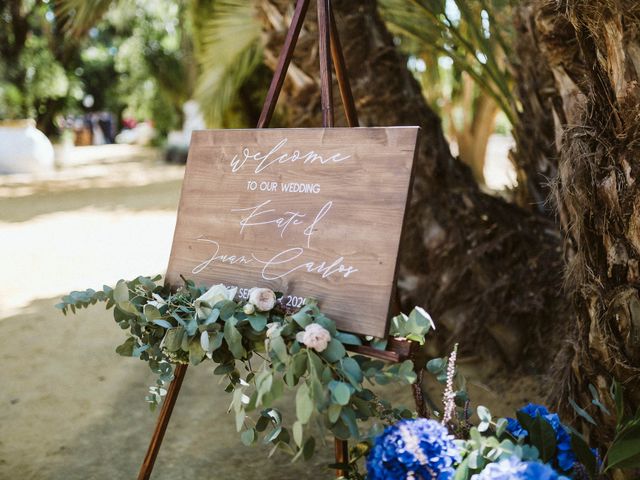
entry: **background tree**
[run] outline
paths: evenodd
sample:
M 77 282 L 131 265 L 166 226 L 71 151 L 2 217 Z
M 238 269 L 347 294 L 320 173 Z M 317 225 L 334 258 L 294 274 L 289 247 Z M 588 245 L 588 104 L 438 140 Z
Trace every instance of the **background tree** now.
M 614 1 L 590 2 L 568 0 L 560 4 L 546 0 L 537 0 L 535 17 L 541 49 L 553 73 L 561 102 L 555 102 L 556 145 L 559 153 L 558 175 L 555 188 L 560 220 L 565 233 L 566 285 L 575 309 L 571 340 L 565 345 L 567 361 L 559 371 L 554 383 L 556 399 L 560 400 L 575 399 L 583 406 L 590 404 L 589 384 L 595 386 L 601 399 L 609 400 L 608 390 L 614 379 L 624 385 L 631 410 L 640 404 L 640 301 L 638 289 L 640 277 L 640 191 L 638 187 L 640 144 L 640 3 L 633 1 Z M 613 427 L 612 418 L 592 409 L 593 415 L 610 428 L 603 436 L 609 437 Z
M 506 59 L 511 53 L 513 30 L 510 20 L 512 13 L 511 2 L 503 0 L 448 1 L 444 0 L 382 0 L 380 4 L 383 17 L 400 40 L 401 49 L 424 63 L 429 61 L 429 68 L 414 69 L 419 77 L 427 98 L 432 98 L 431 106 L 442 116 L 452 139 L 456 141 L 462 161 L 469 165 L 477 182 L 484 183 L 483 169 L 489 138 L 495 128 L 497 115 L 500 110 L 512 125 L 516 119 L 517 109 L 512 87 L 512 74 Z M 416 63 L 410 59 L 409 66 Z

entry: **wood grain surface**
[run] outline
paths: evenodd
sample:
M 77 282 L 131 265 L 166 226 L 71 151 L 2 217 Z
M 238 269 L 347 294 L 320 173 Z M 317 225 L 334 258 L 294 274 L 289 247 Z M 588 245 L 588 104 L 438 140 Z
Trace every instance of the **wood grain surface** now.
M 196 131 L 192 136 L 167 278 L 170 285 L 179 286 L 181 275 L 206 285 L 221 283 L 240 287 L 239 296 L 246 297 L 247 289 L 257 285 L 285 293 L 283 301 L 293 307 L 299 306 L 305 297 L 317 298 L 324 312 L 336 321 L 339 329 L 360 334 L 386 337 L 390 302 L 395 281 L 397 257 L 411 182 L 418 127 L 389 127 L 385 128 L 335 128 Z

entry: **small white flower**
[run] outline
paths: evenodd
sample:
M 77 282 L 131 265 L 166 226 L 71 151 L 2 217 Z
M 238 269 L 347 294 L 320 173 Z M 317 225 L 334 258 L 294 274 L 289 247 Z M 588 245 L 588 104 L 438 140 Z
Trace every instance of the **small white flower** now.
M 271 338 L 274 336 L 279 335 L 282 325 L 278 322 L 267 323 L 267 329 L 266 336 L 267 338 Z
M 313 323 L 306 326 L 304 331 L 298 332 L 296 335 L 296 340 L 304 345 L 317 351 L 317 352 L 321 352 L 325 350 L 331 340 L 331 336 L 328 330 L 318 324 Z
M 255 313 L 255 307 L 252 303 L 248 303 L 243 306 L 243 312 L 248 315 Z
M 270 289 L 266 288 L 252 288 L 249 292 L 249 303 L 253 304 L 257 309 L 257 310 L 265 312 L 273 309 L 276 303 L 276 296 L 274 292 Z
M 195 300 L 194 304 L 198 318 L 203 319 L 207 318 L 211 314 L 212 308 L 210 307 L 223 300 L 233 300 L 237 292 L 238 288 L 227 288 L 224 284 L 219 284 L 213 286 L 206 292 Z M 202 302 L 206 302 L 209 306 L 202 306 Z

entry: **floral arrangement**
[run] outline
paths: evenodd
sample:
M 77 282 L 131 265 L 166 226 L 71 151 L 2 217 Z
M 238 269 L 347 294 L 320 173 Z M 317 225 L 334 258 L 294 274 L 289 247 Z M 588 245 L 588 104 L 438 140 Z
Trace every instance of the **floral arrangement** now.
M 214 362 L 214 373 L 227 378 L 226 392 L 232 393 L 231 406 L 243 444 L 252 445 L 260 439 L 298 458 L 309 459 L 314 453 L 316 440 L 309 426 L 314 423 L 323 438 L 327 430 L 338 438 L 355 440 L 348 463 L 331 465 L 346 471 L 350 479 L 391 480 L 584 480 L 606 478 L 613 469 L 640 469 L 640 410 L 634 414 L 624 404 L 621 386 L 615 383 L 611 387 L 612 403 L 616 406 L 617 426 L 614 440 L 602 458 L 577 431 L 562 423 L 559 416 L 540 405 L 528 404 L 516 412 L 515 418 L 493 418 L 486 406 L 475 409 L 479 420 L 474 426 L 464 378 L 456 372 L 457 344 L 448 358 L 431 359 L 425 366 L 444 386 L 442 409 L 433 411 L 434 419 L 418 418 L 410 411 L 390 404 L 365 386 L 365 382 L 383 385 L 393 381 L 412 385 L 417 379 L 411 360 L 391 365 L 360 355 L 350 355 L 345 346 L 363 344 L 360 337 L 337 330 L 334 322 L 322 313 L 317 303 L 309 298 L 299 310 L 284 306 L 280 294 L 264 288 L 253 288 L 237 301 L 238 289 L 218 285 L 205 289 L 188 280 L 175 292 L 160 284 L 160 278 L 139 277 L 131 282 L 119 281 L 115 287 L 69 293 L 57 306 L 65 313 L 102 302 L 112 309 L 115 322 L 130 335 L 115 351 L 145 361 L 158 377 L 146 398 L 153 409 L 161 401 L 176 364 Z M 401 314 L 392 319 L 390 335 L 423 343 L 426 334 L 434 327 L 430 315 L 418 306 L 408 315 Z M 289 425 L 274 404 L 287 389 L 295 390 L 296 420 Z M 593 387 L 593 405 L 609 413 Z M 585 410 L 574 404 L 577 413 L 591 423 L 595 423 Z M 385 340 L 368 339 L 373 348 L 385 348 Z M 365 431 L 362 422 L 372 419 L 380 420 Z M 360 461 L 365 460 L 366 472 L 359 473 Z
M 454 438 L 440 422 L 428 419 L 402 420 L 385 429 L 384 433 L 377 438 L 366 463 L 369 480 L 408 479 L 432 479 L 445 480 L 451 478 L 454 473 L 454 465 L 460 461 L 460 451 L 454 443 Z
M 214 373 L 227 378 L 226 392 L 232 393 L 231 406 L 242 442 L 248 445 L 256 443 L 261 435 L 264 443 L 270 443 L 297 458 L 309 458 L 313 454 L 316 442 L 309 425 L 314 422 L 323 436 L 328 429 L 338 438 L 360 440 L 367 437 L 361 426 L 363 421 L 376 418 L 387 424 L 412 416 L 409 410 L 393 406 L 366 387 L 365 382 L 381 384 L 396 382 L 411 384 L 417 379 L 411 359 L 398 364 L 389 364 L 360 355 L 349 355 L 345 345 L 362 345 L 361 337 L 337 330 L 334 322 L 321 312 L 317 302 L 309 299 L 299 310 L 288 309 L 280 300 L 282 295 L 265 288 L 250 289 L 244 299 L 236 300 L 239 289 L 216 285 L 207 290 L 188 279 L 175 293 L 160 283 L 161 278 L 139 277 L 131 282 L 120 280 L 114 288 L 106 286 L 100 291 L 91 290 L 71 292 L 57 306 L 64 314 L 102 302 L 113 309 L 114 321 L 130 335 L 116 350 L 118 354 L 144 360 L 158 377 L 146 398 L 153 409 L 161 401 L 176 364 L 216 363 Z M 391 323 L 391 335 L 421 342 L 434 324 L 424 309 L 416 308 L 411 314 L 394 317 Z M 281 412 L 273 406 L 286 389 L 295 389 L 296 419 L 292 425 L 285 422 Z M 369 344 L 375 348 L 385 348 L 385 341 L 372 339 Z
M 562 422 L 557 414 L 549 412 L 543 405 L 529 404 L 516 411 L 516 418 L 504 418 L 494 419 L 487 407 L 479 406 L 476 411 L 479 422 L 474 426 L 470 421 L 469 401 L 464 392 L 464 378 L 458 378 L 455 370 L 456 346 L 448 359 L 433 359 L 426 366 L 444 384 L 443 407 L 433 414 L 440 419 L 408 419 L 386 428 L 378 437 L 354 450 L 366 458 L 366 474 L 359 474 L 356 455 L 351 459 L 350 479 L 397 480 L 403 479 L 424 480 L 582 480 L 608 478 L 615 469 L 636 469 L 640 467 L 640 411 L 630 416 L 624 407 L 621 387 L 615 383 L 612 389 L 612 400 L 617 408 L 618 425 L 615 437 L 602 460 L 597 450 L 589 448 L 583 436 Z M 593 389 L 594 405 L 606 409 Z M 583 417 L 588 416 L 585 410 L 575 405 L 577 413 Z M 614 478 L 638 478 L 637 471 L 629 476 L 618 476 Z

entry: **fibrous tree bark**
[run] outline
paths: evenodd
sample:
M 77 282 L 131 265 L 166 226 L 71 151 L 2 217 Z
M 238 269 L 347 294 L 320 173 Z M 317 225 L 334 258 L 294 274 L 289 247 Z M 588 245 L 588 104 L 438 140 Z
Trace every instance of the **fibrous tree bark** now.
M 512 365 L 544 367 L 549 354 L 539 355 L 539 348 L 552 353 L 562 337 L 547 335 L 553 325 L 560 329 L 566 316 L 560 292 L 561 280 L 560 238 L 554 225 L 546 218 L 482 193 L 467 167 L 451 155 L 437 116 L 426 104 L 419 86 L 406 66 L 406 59 L 399 54 L 390 35 L 378 14 L 375 1 L 335 0 L 332 4 L 336 14 L 361 126 L 420 125 L 422 130 L 418 151 L 416 175 L 405 236 L 401 250 L 399 287 L 404 306 L 423 305 L 432 312 L 440 330 L 439 338 L 462 340 L 462 350 L 484 355 L 484 359 L 500 356 Z M 317 38 L 313 22 L 309 20 L 302 34 L 283 96 L 288 124 L 295 126 L 320 126 L 316 44 Z M 277 56 L 288 21 L 281 15 L 291 7 L 290 1 L 260 1 L 267 34 L 267 63 L 272 65 Z M 340 116 L 337 123 L 345 125 Z
M 630 409 L 640 405 L 640 180 L 640 5 L 636 0 L 603 0 L 596 2 L 584 0 L 536 0 L 536 22 L 542 51 L 553 72 L 556 87 L 562 100 L 555 108 L 557 148 L 559 152 L 559 173 L 556 186 L 556 196 L 561 223 L 565 234 L 566 284 L 575 308 L 573 338 L 566 348 L 567 367 L 559 370 L 555 396 L 559 400 L 574 399 L 584 407 L 591 403 L 590 384 L 596 387 L 602 400 L 610 403 L 609 387 L 615 379 L 623 385 Z M 610 438 L 615 420 L 591 406 L 588 410 L 606 427 L 592 430 L 605 441 Z
M 535 25 L 535 0 L 522 0 L 514 9 L 514 37 L 513 54 L 509 59 L 514 79 L 515 93 L 519 106 L 513 109 L 517 112 L 517 119 L 513 126 L 513 134 L 517 147 L 510 152 L 510 157 L 516 169 L 518 184 L 515 194 L 517 203 L 522 206 L 544 214 L 555 219 L 556 213 L 552 192 L 552 185 L 557 175 L 557 152 L 555 142 L 554 115 L 554 105 L 561 103 L 554 81 L 553 74 L 540 49 L 537 29 Z

